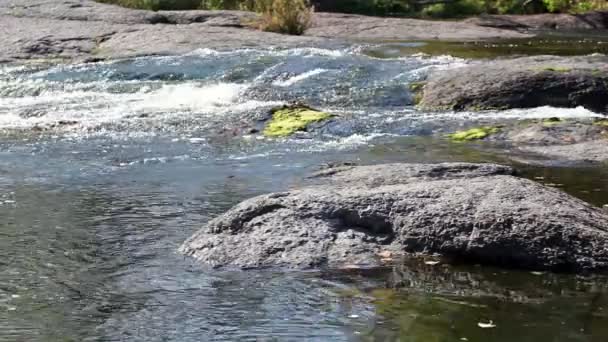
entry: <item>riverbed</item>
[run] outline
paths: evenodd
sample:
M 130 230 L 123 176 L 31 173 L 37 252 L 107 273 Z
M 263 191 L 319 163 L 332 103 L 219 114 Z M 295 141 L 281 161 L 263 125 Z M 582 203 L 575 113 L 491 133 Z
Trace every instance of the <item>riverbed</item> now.
M 598 206 L 608 203 L 608 170 L 603 166 L 553 164 L 542 166 L 525 165 L 518 153 L 498 153 L 494 145 L 452 143 L 444 135 L 475 122 L 552 118 L 591 118 L 599 115 L 582 108 L 561 109 L 548 107 L 476 113 L 424 112 L 417 110 L 408 85 L 424 78 L 429 72 L 477 63 L 468 56 L 410 51 L 424 42 L 388 42 L 380 44 L 365 43 L 332 49 L 310 48 L 247 48 L 224 51 L 203 48 L 177 56 L 144 57 L 83 64 L 14 64 L 0 67 L 0 341 L 294 341 L 603 341 L 608 339 L 606 278 L 512 271 L 473 266 L 401 265 L 381 270 L 251 271 L 210 270 L 177 253 L 177 246 L 209 220 L 250 196 L 301 186 L 312 171 L 334 163 L 436 162 L 449 161 L 496 162 L 514 165 L 524 176 L 564 190 Z M 338 116 L 334 120 L 315 129 L 284 139 L 269 139 L 260 134 L 269 109 L 298 100 Z

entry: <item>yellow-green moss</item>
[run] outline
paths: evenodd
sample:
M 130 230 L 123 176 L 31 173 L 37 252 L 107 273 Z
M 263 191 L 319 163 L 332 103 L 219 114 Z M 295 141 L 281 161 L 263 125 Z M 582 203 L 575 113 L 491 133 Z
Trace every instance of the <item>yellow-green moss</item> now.
M 608 127 L 608 119 L 598 119 L 593 122 L 593 125 L 597 126 Z
M 454 141 L 461 142 L 483 139 L 487 137 L 492 134 L 498 133 L 501 130 L 497 127 L 484 126 L 486 127 L 478 127 L 463 131 L 459 131 L 448 135 L 449 138 Z
M 410 91 L 414 92 L 418 92 L 421 91 L 426 83 L 427 82 L 418 81 L 420 82 L 413 82 L 409 84 L 409 87 Z
M 552 118 L 547 118 L 542 120 L 542 125 L 548 127 L 550 127 L 558 124 L 562 122 L 563 122 L 563 120 L 559 118 L 555 117 L 550 117 Z
M 423 96 L 423 88 L 426 83 L 427 82 L 413 82 L 409 84 L 409 90 L 411 91 L 412 95 L 412 100 L 414 104 L 414 105 L 418 105 L 422 100 Z
M 273 111 L 272 118 L 262 133 L 268 137 L 283 137 L 288 136 L 298 131 L 304 131 L 312 123 L 318 122 L 329 119 L 333 116 L 327 113 L 318 111 L 305 107 L 298 107 L 294 108 L 283 108 Z

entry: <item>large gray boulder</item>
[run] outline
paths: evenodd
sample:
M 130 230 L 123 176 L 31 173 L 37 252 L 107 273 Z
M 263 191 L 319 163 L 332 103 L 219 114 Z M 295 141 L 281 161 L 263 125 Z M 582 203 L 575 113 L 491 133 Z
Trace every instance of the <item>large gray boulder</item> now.
M 566 57 L 544 56 L 527 57 L 479 63 L 460 68 L 438 71 L 429 76 L 428 81 L 424 87 L 419 106 L 424 109 L 433 110 L 480 110 L 536 107 L 540 106 L 571 107 L 581 106 L 599 113 L 608 113 L 608 56 L 592 56 Z
M 210 222 L 181 246 L 180 251 L 212 267 L 256 268 L 277 266 L 291 268 L 332 267 L 348 267 L 352 265 L 377 266 L 398 256 L 439 254 L 464 261 L 518 268 L 567 271 L 599 270 L 608 267 L 608 213 L 555 189 L 549 188 L 532 181 L 515 177 L 509 167 L 489 164 L 450 163 L 429 165 L 403 164 L 333 168 L 321 172 L 312 179 L 316 184 L 296 190 L 259 196 L 245 201 Z

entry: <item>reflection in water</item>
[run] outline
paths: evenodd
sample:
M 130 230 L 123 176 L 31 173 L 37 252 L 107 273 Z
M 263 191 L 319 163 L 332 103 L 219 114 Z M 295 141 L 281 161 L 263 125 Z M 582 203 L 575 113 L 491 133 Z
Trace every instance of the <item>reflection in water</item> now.
M 412 55 L 421 53 L 435 56 L 448 55 L 464 58 L 476 59 L 509 56 L 542 55 L 583 55 L 608 52 L 608 42 L 604 34 L 598 33 L 597 38 L 587 32 L 578 36 L 566 37 L 554 37 L 550 36 L 530 38 L 474 41 L 470 42 L 446 41 L 402 42 L 387 42 L 383 45 L 370 47 L 363 52 L 377 58 L 392 58 Z
M 386 270 L 283 272 L 276 270 L 237 272 L 208 270 L 175 252 L 178 246 L 201 225 L 247 197 L 307 184 L 306 176 L 325 163 L 353 162 L 357 164 L 460 161 L 512 163 L 509 156 L 487 144 L 455 144 L 438 137 L 463 125 L 463 115 L 451 113 L 421 113 L 411 107 L 406 83 L 421 79 L 429 69 L 454 67 L 466 62 L 453 57 L 375 59 L 355 51 L 296 49 L 285 51 L 240 50 L 231 52 L 201 51 L 186 56 L 150 58 L 44 69 L 0 69 L 0 241 L 0 341 L 359 341 L 581 341 L 606 341 L 606 278 L 587 278 L 460 267 L 404 265 Z M 334 110 L 343 117 L 312 133 L 287 140 L 272 140 L 242 135 L 240 123 L 266 115 L 268 106 L 298 98 Z M 608 171 L 605 167 L 566 169 L 516 165 L 523 175 L 562 189 L 597 205 L 608 203 Z M 547 108 L 516 115 L 554 115 L 555 109 Z M 494 320 L 496 329 L 480 329 L 476 323 Z M 506 113 L 483 113 L 492 121 Z
M 82 175 L 70 177 L 71 164 L 44 163 L 50 170 L 41 171 L 46 177 L 34 177 L 27 158 L 7 168 L 10 177 L 1 182 L 0 229 L 0 341 L 132 340 L 149 341 L 252 340 L 270 338 L 285 340 L 457 341 L 464 337 L 471 341 L 508 341 L 515 339 L 529 341 L 549 335 L 557 341 L 592 341 L 608 335 L 601 321 L 606 319 L 605 279 L 523 273 L 482 268 L 403 266 L 388 270 L 341 272 L 220 272 L 206 270 L 175 253 L 176 247 L 203 223 L 247 197 L 300 184 L 305 175 L 326 161 L 355 161 L 362 164 L 397 161 L 503 161 L 502 157 L 479 150 L 477 146 L 424 138 L 395 138 L 354 151 L 308 155 L 304 152 L 258 158 L 217 160 L 206 164 L 185 160 L 177 163 L 137 164 L 106 174 L 88 175 L 86 159 L 80 162 Z M 578 187 L 602 187 L 607 173 L 599 168 L 579 169 L 571 176 L 567 168 L 522 168 L 527 177 L 543 177 L 544 182 L 563 182 L 564 188 L 576 195 Z M 494 320 L 496 329 L 480 329 L 476 323 Z M 605 191 L 595 197 L 601 201 Z
M 608 316 L 608 290 L 605 277 L 588 278 L 549 274 L 506 271 L 484 268 L 437 265 L 432 266 L 409 262 L 386 271 L 388 278 L 375 271 L 373 275 L 379 279 L 388 279 L 386 287 L 361 288 L 344 294 L 352 302 L 357 298 L 373 305 L 374 313 L 366 322 L 360 322 L 361 339 L 365 341 L 586 341 L 602 341 L 608 332 L 604 323 Z M 477 323 L 489 323 L 491 320 L 496 328 L 481 328 Z M 362 271 L 360 276 L 370 277 L 369 271 Z

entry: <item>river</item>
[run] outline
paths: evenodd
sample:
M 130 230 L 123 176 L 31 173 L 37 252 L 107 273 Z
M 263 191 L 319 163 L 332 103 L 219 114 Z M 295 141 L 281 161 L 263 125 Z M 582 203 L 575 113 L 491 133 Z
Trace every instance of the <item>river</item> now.
M 256 271 L 211 271 L 176 252 L 178 246 L 205 223 L 245 198 L 300 185 L 306 175 L 327 163 L 352 162 L 358 163 L 463 161 L 516 163 L 511 159 L 479 144 L 454 144 L 442 138 L 443 134 L 473 122 L 556 117 L 588 117 L 597 115 L 584 109 L 541 108 L 477 113 L 431 113 L 416 110 L 407 84 L 423 79 L 429 71 L 473 64 L 475 60 L 443 55 L 401 54 L 416 43 L 391 43 L 334 49 L 245 49 L 229 51 L 202 49 L 181 56 L 140 58 L 85 64 L 0 65 L 0 341 L 499 341 L 608 341 L 608 298 L 605 278 L 510 271 L 475 266 L 413 265 L 378 270 Z M 518 165 L 525 176 L 556 186 L 597 205 L 608 203 L 608 171 L 604 168 Z M 313 131 L 287 139 L 264 139 L 258 132 L 270 108 L 296 100 L 336 114 L 340 118 Z

